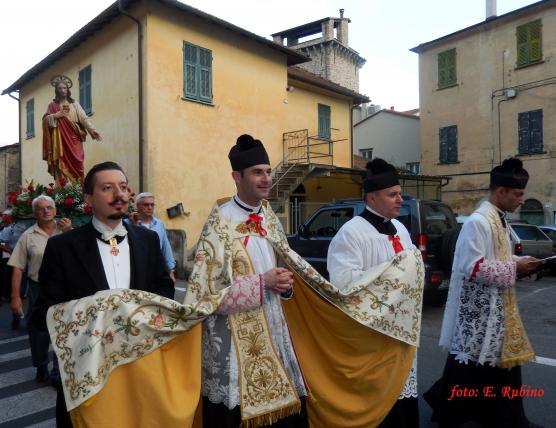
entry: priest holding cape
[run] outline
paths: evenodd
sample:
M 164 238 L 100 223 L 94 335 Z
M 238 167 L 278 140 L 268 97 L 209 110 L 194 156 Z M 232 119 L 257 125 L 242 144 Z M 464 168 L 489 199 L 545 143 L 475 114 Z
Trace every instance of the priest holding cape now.
M 183 304 L 138 290 L 102 291 L 91 297 L 54 306 L 50 309 L 48 323 L 60 364 L 67 406 L 77 427 L 98 426 L 107 420 L 109 426 L 128 427 L 157 426 L 256 427 L 260 426 L 299 427 L 377 427 L 386 416 L 402 391 L 411 368 L 416 347 L 419 342 L 424 271 L 420 253 L 413 248 L 407 248 L 339 288 L 327 281 L 290 248 L 280 222 L 265 199 L 271 187 L 270 163 L 262 142 L 243 134 L 229 152 L 237 194 L 216 203 L 206 222 L 197 245 L 194 264 Z
M 513 256 L 506 214 L 515 210 L 523 203 L 525 188 L 530 177 L 519 159 L 510 158 L 490 172 L 490 195 L 469 218 L 463 227 L 457 241 L 447 303 L 445 309 L 440 339 L 440 345 L 449 351 L 443 375 L 424 396 L 433 410 L 432 420 L 438 421 L 441 427 L 457 427 L 473 421 L 483 426 L 499 428 L 530 428 L 538 426 L 529 422 L 525 416 L 521 397 L 504 397 L 503 388 L 522 388 L 521 366 L 535 357 L 518 310 L 515 288 L 516 280 L 519 275 L 527 275 L 537 268 L 540 262 L 534 258 Z M 456 394 L 457 390 L 465 388 L 475 391 L 475 397 L 461 397 Z
M 366 164 L 367 173 L 363 183 L 366 206 L 364 212 L 344 224 L 331 242 L 328 252 L 327 267 L 331 282 L 338 288 L 348 287 L 354 281 L 376 266 L 394 259 L 396 255 L 404 250 L 415 249 L 408 231 L 402 223 L 395 219 L 399 214 L 403 201 L 396 168 L 380 158 L 376 158 Z M 415 354 L 412 366 L 403 389 L 396 403 L 380 426 L 382 428 L 417 428 L 419 424 L 417 388 L 417 363 Z

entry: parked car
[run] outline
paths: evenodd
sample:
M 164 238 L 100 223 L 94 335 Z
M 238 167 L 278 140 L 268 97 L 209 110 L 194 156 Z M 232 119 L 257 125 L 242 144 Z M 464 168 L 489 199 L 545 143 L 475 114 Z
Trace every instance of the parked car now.
M 541 230 L 544 233 L 556 244 L 556 226 L 554 225 L 544 225 L 542 226 L 538 226 Z
M 459 227 L 455 215 L 449 206 L 439 201 L 415 199 L 405 197 L 398 220 L 404 224 L 410 233 L 413 242 L 421 251 L 425 264 L 425 302 L 429 304 L 443 304 L 446 298 L 456 240 L 459 233 Z M 328 279 L 328 274 L 326 265 L 328 248 L 332 239 L 343 224 L 363 211 L 366 204 L 360 200 L 346 200 L 323 206 L 310 215 L 306 221 L 300 226 L 296 234 L 288 236 L 288 240 L 292 249 L 299 254 L 324 276 Z
M 516 255 L 526 255 L 538 258 L 545 258 L 553 255 L 553 242 L 538 226 L 525 223 L 510 222 L 510 235 L 513 247 L 513 253 Z

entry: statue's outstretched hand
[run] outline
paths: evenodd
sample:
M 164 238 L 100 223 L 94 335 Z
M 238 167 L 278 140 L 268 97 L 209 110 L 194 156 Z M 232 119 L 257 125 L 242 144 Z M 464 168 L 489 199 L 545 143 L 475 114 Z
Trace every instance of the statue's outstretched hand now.
M 102 141 L 102 139 L 99 133 L 95 130 L 90 129 L 89 132 L 92 138 L 95 140 L 100 141 L 98 142 Z

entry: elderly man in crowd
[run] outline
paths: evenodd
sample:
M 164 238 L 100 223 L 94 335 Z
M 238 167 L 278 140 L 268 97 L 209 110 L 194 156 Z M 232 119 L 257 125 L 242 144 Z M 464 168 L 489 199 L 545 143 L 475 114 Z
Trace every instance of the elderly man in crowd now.
M 174 268 L 176 264 L 168 237 L 166 231 L 164 223 L 158 218 L 154 216 L 155 198 L 153 194 L 149 192 L 144 192 L 137 195 L 136 202 L 137 213 L 128 220 L 126 222 L 130 221 L 137 225 L 145 227 L 157 233 L 159 237 L 162 254 L 164 258 L 165 264 L 170 277 L 174 282 L 176 281 Z
M 0 249 L 1 253 L 0 266 L 0 280 L 2 291 L 2 297 L 6 297 L 6 300 L 11 301 L 11 281 L 12 267 L 7 264 L 10 257 L 21 235 L 26 229 L 25 223 L 15 222 L 4 227 L 0 233 Z M 14 313 L 12 316 L 11 328 L 15 330 L 20 328 L 21 320 L 21 313 Z M 27 283 L 23 277 L 20 287 L 20 297 L 23 298 L 26 293 Z
M 20 295 L 20 287 L 23 274 L 27 268 L 29 290 L 28 315 L 32 310 L 40 292 L 40 286 L 39 271 L 47 241 L 50 237 L 71 229 L 71 220 L 64 218 L 57 223 L 55 219 L 56 209 L 53 199 L 45 195 L 40 195 L 31 202 L 34 215 L 37 219 L 36 223 L 22 234 L 12 253 L 7 265 L 13 267 L 12 276 L 12 285 L 11 308 L 13 314 L 18 315 L 22 313 L 22 301 Z M 50 377 L 48 370 L 49 359 L 48 354 L 48 349 L 50 341 L 48 333 L 40 331 L 29 324 L 29 336 L 33 366 L 36 367 L 36 380 L 42 383 L 47 382 Z M 54 359 L 54 366 L 52 372 L 52 380 L 56 381 L 59 376 L 56 359 Z

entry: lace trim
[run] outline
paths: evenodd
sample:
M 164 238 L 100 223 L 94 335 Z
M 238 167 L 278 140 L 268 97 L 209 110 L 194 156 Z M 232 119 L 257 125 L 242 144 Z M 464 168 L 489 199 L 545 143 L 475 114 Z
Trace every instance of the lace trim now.
M 417 355 L 415 354 L 414 360 L 407 379 L 401 394 L 399 395 L 398 399 L 410 398 L 413 397 L 418 398 L 417 389 Z
M 262 291 L 261 275 L 243 275 L 235 278 L 232 285 L 215 312 L 219 314 L 226 314 L 253 309 L 260 307 L 262 303 Z
M 485 286 L 493 286 L 501 288 L 509 288 L 514 285 L 516 276 L 516 263 L 511 261 L 498 261 L 486 260 L 482 258 L 475 264 L 471 278 L 472 281 Z
M 481 364 L 489 364 L 496 367 L 500 357 L 504 331 L 504 315 L 501 294 L 502 288 L 484 286 L 473 282 L 463 281 L 455 329 L 450 348 L 450 353 L 454 355 L 456 360 L 466 364 L 471 361 Z

